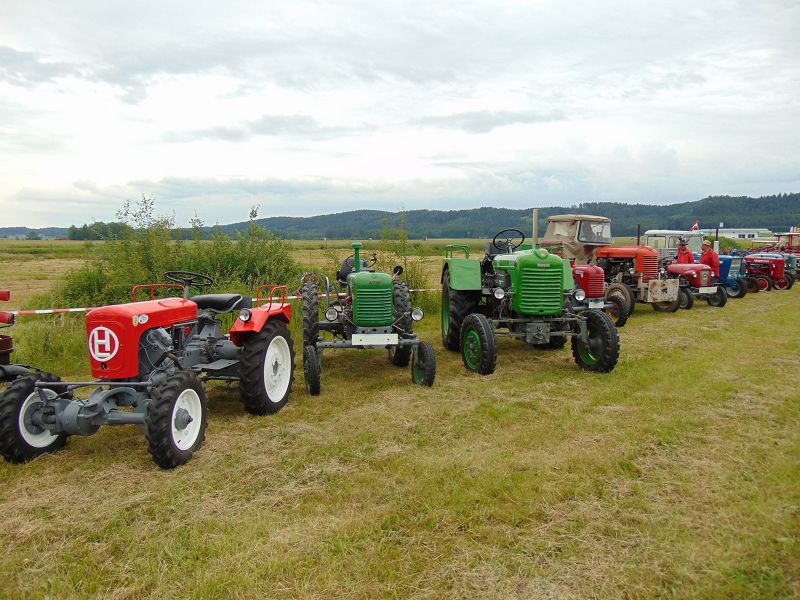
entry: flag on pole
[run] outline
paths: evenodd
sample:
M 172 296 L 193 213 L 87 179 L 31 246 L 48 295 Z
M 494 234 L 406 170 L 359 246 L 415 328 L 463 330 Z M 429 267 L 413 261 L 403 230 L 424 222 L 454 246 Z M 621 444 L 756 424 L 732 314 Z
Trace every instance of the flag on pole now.
M 691 228 L 690 227 L 690 231 L 695 231 L 699 230 L 699 221 L 695 221 L 695 222 Z

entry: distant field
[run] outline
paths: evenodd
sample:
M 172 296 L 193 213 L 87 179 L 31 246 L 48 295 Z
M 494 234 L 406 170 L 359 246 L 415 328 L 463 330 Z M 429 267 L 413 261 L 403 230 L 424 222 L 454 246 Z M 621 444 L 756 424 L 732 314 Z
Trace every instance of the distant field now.
M 694 309 L 670 316 L 640 305 L 621 334 L 622 358 L 614 373 L 599 376 L 578 370 L 569 351 L 545 352 L 508 340 L 501 341 L 497 373 L 484 378 L 465 372 L 458 355 L 441 349 L 436 314 L 423 321 L 419 333 L 437 348 L 438 378 L 432 390 L 412 386 L 408 369 L 391 368 L 383 351 L 325 352 L 322 396 L 306 395 L 299 355 L 294 391 L 284 411 L 264 419 L 244 415 L 234 386 L 213 385 L 206 443 L 190 463 L 172 472 L 160 471 L 151 463 L 141 431 L 133 427 L 105 429 L 91 438 L 72 437 L 65 450 L 19 467 L 0 463 L 0 597 L 5 598 L 494 598 L 542 599 L 599 598 L 795 598 L 800 596 L 800 405 L 797 401 L 800 341 L 796 327 L 800 291 L 794 290 L 751 295 L 716 310 L 699 301 Z M 22 359 L 33 346 L 48 357 L 43 366 L 75 379 L 88 376 L 81 317 L 27 317 L 16 328 Z M 82 244 L 58 243 L 48 254 L 0 252 L 0 287 L 10 287 L 23 300 L 52 286 L 62 271 L 80 263 Z M 324 260 L 324 249 L 300 246 L 297 260 Z M 424 259 L 434 285 L 441 262 L 438 253 Z

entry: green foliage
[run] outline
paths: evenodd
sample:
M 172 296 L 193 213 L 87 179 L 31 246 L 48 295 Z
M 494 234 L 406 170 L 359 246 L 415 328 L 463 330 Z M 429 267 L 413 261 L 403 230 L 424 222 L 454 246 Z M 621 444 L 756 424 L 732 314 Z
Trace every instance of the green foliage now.
M 83 267 L 69 273 L 56 293 L 58 300 L 73 305 L 94 305 L 130 301 L 130 288 L 136 284 L 164 282 L 163 273 L 170 270 L 192 271 L 209 275 L 215 280 L 215 287 L 204 291 L 254 291 L 258 285 L 290 281 L 298 275 L 299 268 L 291 256 L 289 244 L 279 239 L 256 224 L 257 210 L 252 210 L 248 228 L 233 239 L 217 229 L 209 241 L 202 241 L 202 223 L 195 218 L 190 240 L 172 240 L 171 230 L 174 224 L 172 218 L 156 215 L 154 199 L 144 197 L 134 205 L 127 201 L 118 212 L 119 221 L 126 226 L 119 229 L 120 237 L 108 237 L 104 243 L 90 246 L 91 257 Z
M 120 239 L 129 233 L 130 227 L 126 223 L 118 222 L 108 223 L 97 221 L 89 225 L 85 224 L 80 227 L 70 226 L 67 233 L 68 240 L 91 240 Z

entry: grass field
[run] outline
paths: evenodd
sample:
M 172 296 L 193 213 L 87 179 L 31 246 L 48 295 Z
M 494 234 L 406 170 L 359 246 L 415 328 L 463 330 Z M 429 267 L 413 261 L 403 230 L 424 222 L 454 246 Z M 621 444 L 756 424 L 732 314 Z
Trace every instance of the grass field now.
M 188 465 L 166 473 L 151 463 L 141 431 L 134 427 L 106 428 L 90 438 L 72 438 L 64 451 L 21 466 L 0 464 L 0 598 L 257 598 L 795 598 L 800 596 L 800 404 L 798 398 L 800 339 L 796 325 L 800 290 L 751 295 L 716 310 L 699 301 L 694 310 L 669 316 L 641 305 L 621 333 L 622 355 L 616 371 L 604 376 L 578 370 L 569 351 L 545 352 L 510 341 L 501 342 L 497 373 L 484 378 L 465 372 L 458 355 L 441 350 L 436 316 L 425 320 L 419 333 L 437 348 L 438 378 L 432 390 L 412 386 L 408 369 L 391 368 L 383 351 L 326 353 L 321 397 L 306 395 L 299 356 L 294 391 L 285 410 L 269 418 L 245 416 L 234 389 L 219 385 L 210 391 L 211 416 L 205 444 Z M 38 255 L 24 268 L 0 250 L 0 282 L 13 289 L 32 280 L 44 291 L 61 270 L 49 261 L 79 261 L 81 256 Z M 87 376 L 86 358 L 55 332 L 47 344 L 68 376 Z M 17 336 L 47 335 L 48 321 L 70 330 L 81 327 L 80 317 L 20 324 Z M 26 279 L 50 264 L 54 277 Z M 428 268 L 435 275 L 440 259 L 429 257 Z

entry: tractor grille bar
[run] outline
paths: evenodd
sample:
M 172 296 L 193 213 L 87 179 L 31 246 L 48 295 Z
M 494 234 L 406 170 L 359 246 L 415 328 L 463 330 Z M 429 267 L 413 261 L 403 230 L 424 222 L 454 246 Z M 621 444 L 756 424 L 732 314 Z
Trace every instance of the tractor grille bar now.
M 590 272 L 588 279 L 588 283 L 585 290 L 587 297 L 592 298 L 596 298 L 603 297 L 604 293 L 604 276 L 603 272 Z
M 354 322 L 360 326 L 382 326 L 389 325 L 394 321 L 393 298 L 393 288 L 386 289 L 362 289 L 357 291 L 353 300 L 354 312 Z
M 561 269 L 523 268 L 521 275 L 521 286 L 519 304 L 520 312 L 527 314 L 552 314 L 561 312 L 563 299 L 562 282 L 562 274 Z
M 643 281 L 646 282 L 652 279 L 657 279 L 659 274 L 658 256 L 644 256 L 642 259 L 642 267 Z

